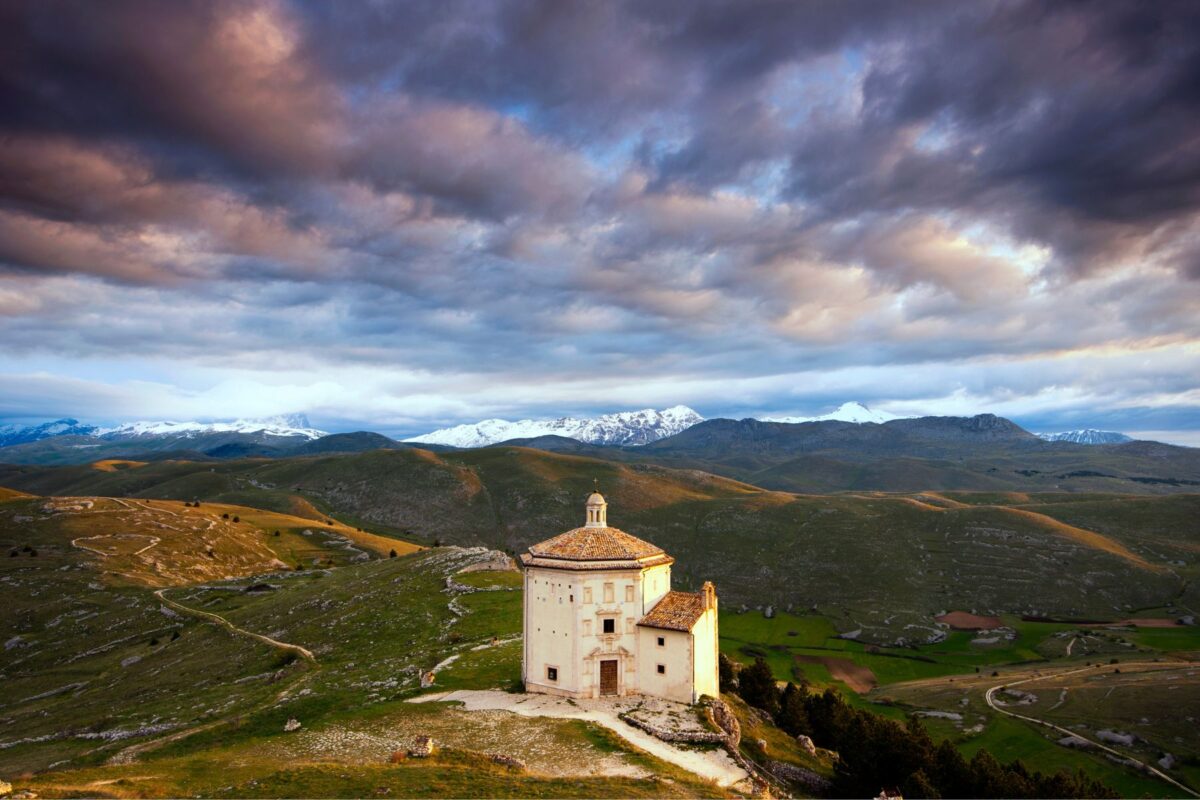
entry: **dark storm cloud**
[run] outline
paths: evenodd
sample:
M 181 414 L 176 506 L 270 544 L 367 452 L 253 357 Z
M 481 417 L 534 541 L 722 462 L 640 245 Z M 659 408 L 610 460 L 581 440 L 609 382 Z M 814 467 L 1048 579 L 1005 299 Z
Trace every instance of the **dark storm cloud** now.
M 0 5 L 0 329 L 9 352 L 90 359 L 112 354 L 270 367 L 280 353 L 302 351 L 316 364 L 382 364 L 398 369 L 530 379 L 540 371 L 579 381 L 598 368 L 625 379 L 746 379 L 748 407 L 781 390 L 780 374 L 912 364 L 941 375 L 933 396 L 956 392 L 955 367 L 976 360 L 1073 359 L 1095 352 L 1195 347 L 1200 300 L 1200 10 L 1194 3 L 856 2 L 372 2 L 30 2 Z M 1181 390 L 1165 375 L 1134 381 L 1104 368 L 1076 379 L 1090 385 L 1112 379 L 1132 395 L 1168 405 Z M 1011 388 L 979 384 L 978 397 L 1059 390 L 1048 367 L 998 372 Z M 809 388 L 812 403 L 842 393 L 908 402 L 892 376 Z

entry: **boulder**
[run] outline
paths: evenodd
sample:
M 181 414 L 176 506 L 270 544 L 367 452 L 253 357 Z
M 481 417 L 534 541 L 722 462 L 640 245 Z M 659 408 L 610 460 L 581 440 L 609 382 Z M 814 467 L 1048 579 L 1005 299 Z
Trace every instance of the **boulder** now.
M 290 718 L 285 722 L 283 730 L 286 732 L 292 732 L 300 729 L 303 725 L 296 718 Z
M 815 756 L 817 752 L 815 744 L 809 736 L 801 734 L 796 737 L 797 742 L 801 749 L 811 755 Z
M 418 758 L 431 757 L 436 751 L 436 747 L 431 736 L 418 736 L 415 741 L 413 746 L 407 751 L 410 757 Z

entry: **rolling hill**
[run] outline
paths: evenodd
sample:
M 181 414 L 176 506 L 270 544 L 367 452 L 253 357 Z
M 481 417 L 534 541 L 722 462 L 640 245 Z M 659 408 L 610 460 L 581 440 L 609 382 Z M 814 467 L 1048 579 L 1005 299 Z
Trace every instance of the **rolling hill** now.
M 1143 496 L 1071 493 L 857 493 L 822 496 L 773 491 L 703 472 L 512 447 L 439 453 L 413 449 L 278 460 L 244 460 L 210 463 L 158 462 L 125 469 L 7 467 L 0 470 L 0 485 L 39 494 L 196 499 L 258 506 L 315 520 L 329 514 L 350 525 L 430 543 L 480 545 L 513 551 L 579 524 L 581 499 L 596 480 L 610 501 L 612 523 L 652 541 L 677 555 L 676 576 L 683 587 L 714 578 L 730 607 L 814 608 L 826 613 L 842 631 L 878 641 L 919 640 L 938 635 L 932 616 L 959 608 L 984 612 L 1109 619 L 1142 607 L 1199 607 L 1196 529 L 1186 520 L 1200 517 L 1200 495 Z

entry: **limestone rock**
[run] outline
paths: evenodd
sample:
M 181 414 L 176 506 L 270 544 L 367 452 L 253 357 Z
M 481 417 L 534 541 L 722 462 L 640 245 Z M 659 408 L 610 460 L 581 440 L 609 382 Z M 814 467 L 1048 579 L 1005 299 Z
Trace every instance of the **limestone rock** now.
M 6 797 L 12 793 L 12 788 L 11 784 L 6 781 L 0 780 L 0 797 Z
M 284 732 L 292 732 L 300 729 L 303 725 L 296 718 L 289 718 L 284 725 Z
M 415 741 L 413 747 L 409 749 L 408 753 L 409 757 L 420 758 L 432 756 L 435 752 L 436 748 L 432 737 L 426 736 L 418 736 Z
M 801 749 L 811 755 L 815 756 L 817 752 L 815 744 L 809 736 L 801 734 L 796 737 L 797 742 Z

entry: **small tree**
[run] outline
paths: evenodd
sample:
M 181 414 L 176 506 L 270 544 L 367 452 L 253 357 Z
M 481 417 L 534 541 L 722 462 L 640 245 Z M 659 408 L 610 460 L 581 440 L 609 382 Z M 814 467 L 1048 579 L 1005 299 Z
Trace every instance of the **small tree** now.
M 742 670 L 739 675 L 739 694 L 748 704 L 766 711 L 773 716 L 779 711 L 779 694 L 772 671 L 766 661 L 761 657 L 756 657 L 754 664 Z
M 231 520 L 235 523 L 240 523 L 240 517 L 235 515 Z
M 736 674 L 734 662 L 723 653 L 719 654 L 719 690 L 722 692 L 734 691 L 736 687 Z
M 273 535 L 274 537 L 278 537 L 281 535 L 279 530 L 274 530 Z
M 396 558 L 398 555 L 396 550 L 395 549 L 391 549 L 389 554 L 389 558 Z
M 227 513 L 223 513 L 222 515 L 222 519 L 228 520 L 229 518 L 229 514 Z

